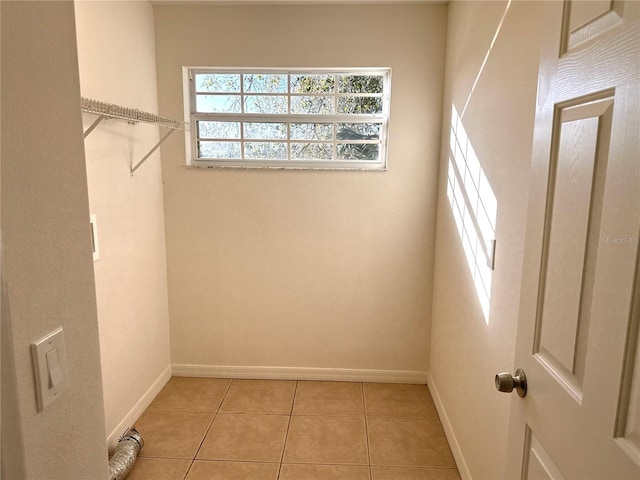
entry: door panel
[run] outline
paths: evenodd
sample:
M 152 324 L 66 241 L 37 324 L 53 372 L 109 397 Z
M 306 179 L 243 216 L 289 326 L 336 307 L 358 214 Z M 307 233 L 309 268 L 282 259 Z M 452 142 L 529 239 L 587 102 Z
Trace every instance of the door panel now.
M 533 350 L 543 365 L 548 366 L 550 371 L 577 401 L 581 401 L 584 369 L 588 348 L 590 313 L 593 296 L 593 283 L 600 232 L 604 178 L 606 172 L 613 100 L 607 97 L 559 108 L 551 142 L 557 146 L 557 153 L 551 157 L 542 269 L 540 275 L 541 288 Z
M 525 448 L 523 471 L 523 478 L 527 480 L 564 480 L 563 476 L 558 469 L 553 460 L 527 425 L 526 433 Z
M 594 0 L 587 2 L 573 3 L 569 16 L 569 24 L 570 32 L 574 32 L 580 28 L 592 23 L 603 15 L 611 11 L 612 2 L 608 0 Z
M 546 40 L 541 57 L 522 286 L 515 367 L 524 367 L 528 381 L 528 397 L 512 401 L 508 475 L 515 478 L 640 478 L 640 378 L 637 354 L 638 341 L 637 273 L 640 214 L 640 3 L 616 3 L 552 2 L 548 4 Z M 615 24 L 600 29 L 603 17 L 617 18 Z M 586 32 L 579 43 L 570 39 L 579 31 Z
M 590 0 L 592 1 L 567 2 L 567 10 L 565 14 L 565 26 L 563 34 L 563 52 L 565 53 L 581 44 L 598 36 L 623 22 L 624 8 L 624 1 L 597 0 Z

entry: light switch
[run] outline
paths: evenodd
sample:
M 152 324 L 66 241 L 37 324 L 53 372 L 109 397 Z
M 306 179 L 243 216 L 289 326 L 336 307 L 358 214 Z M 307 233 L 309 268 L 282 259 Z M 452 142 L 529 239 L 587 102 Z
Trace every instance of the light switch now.
M 63 330 L 61 327 L 37 341 L 31 344 L 31 349 L 36 381 L 36 392 L 38 411 L 42 411 L 47 406 L 62 394 L 67 388 L 68 384 L 67 375 L 66 354 Z
M 63 381 L 63 375 L 61 369 L 59 360 L 58 349 L 54 347 L 54 349 L 46 353 L 46 360 L 48 372 L 49 382 L 49 389 L 56 387 Z

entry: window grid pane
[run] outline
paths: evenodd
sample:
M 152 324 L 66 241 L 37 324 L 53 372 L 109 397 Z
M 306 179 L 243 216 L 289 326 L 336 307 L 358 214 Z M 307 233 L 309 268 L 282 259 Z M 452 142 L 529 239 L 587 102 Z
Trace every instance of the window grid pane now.
M 212 70 L 211 73 L 195 72 L 192 93 L 195 99 L 192 123 L 197 126 L 193 135 L 196 151 L 196 160 L 256 160 L 260 161 L 287 160 L 319 161 L 328 168 L 335 161 L 383 163 L 388 115 L 388 93 L 384 91 L 387 73 L 355 74 L 348 73 L 332 74 L 325 73 L 271 72 L 267 73 L 245 72 L 223 72 Z
M 382 123 L 355 123 L 351 124 L 333 123 L 240 122 L 217 122 L 197 121 L 198 131 L 197 141 L 200 153 L 199 158 L 208 159 L 260 159 L 267 160 L 274 159 L 283 160 L 288 158 L 311 160 L 364 160 L 373 161 L 377 160 L 380 146 L 379 131 Z M 293 153 L 286 156 L 284 151 Z M 319 156 L 313 156 L 314 151 Z

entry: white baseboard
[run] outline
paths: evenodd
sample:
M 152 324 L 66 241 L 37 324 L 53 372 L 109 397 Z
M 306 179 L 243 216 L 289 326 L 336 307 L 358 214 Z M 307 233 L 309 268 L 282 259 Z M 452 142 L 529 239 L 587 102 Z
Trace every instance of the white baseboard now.
M 403 383 L 426 384 L 428 379 L 428 371 L 379 370 L 357 369 L 323 368 L 283 367 L 237 366 L 198 365 L 184 364 L 174 364 L 172 367 L 174 376 L 221 378 L 250 379 L 316 380 L 333 381 L 345 381 L 391 383 Z
M 170 364 L 167 367 L 156 380 L 113 431 L 110 434 L 107 439 L 108 452 L 110 452 L 114 449 L 122 435 L 131 427 L 132 427 L 142 414 L 155 398 L 172 376 L 172 369 Z
M 428 387 L 437 410 L 438 414 L 457 466 L 460 476 L 462 480 L 472 480 L 471 474 L 465 461 L 462 452 L 443 404 L 434 380 L 432 376 L 428 373 Z

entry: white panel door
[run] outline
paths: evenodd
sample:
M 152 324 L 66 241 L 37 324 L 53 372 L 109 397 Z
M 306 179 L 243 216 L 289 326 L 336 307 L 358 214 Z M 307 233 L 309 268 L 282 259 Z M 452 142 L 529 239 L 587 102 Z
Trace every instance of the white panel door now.
M 512 402 L 509 449 L 506 471 L 509 478 L 548 479 L 640 479 L 640 278 L 639 259 L 640 209 L 640 2 L 596 1 L 548 2 L 539 78 L 525 256 L 515 366 L 525 370 L 529 391 L 524 398 L 514 397 Z

